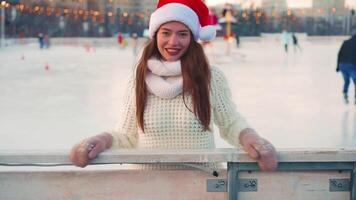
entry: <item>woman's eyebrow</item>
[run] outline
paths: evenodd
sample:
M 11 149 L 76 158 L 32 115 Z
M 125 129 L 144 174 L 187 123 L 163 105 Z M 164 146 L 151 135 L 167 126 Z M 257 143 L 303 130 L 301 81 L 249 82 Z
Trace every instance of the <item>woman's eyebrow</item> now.
M 170 29 L 162 27 L 161 30 L 168 31 L 173 31 Z
M 182 32 L 189 32 L 189 30 L 181 30 L 177 31 L 181 33 Z
M 161 30 L 168 31 L 172 32 L 174 30 L 170 30 L 172 29 L 162 27 Z M 179 30 L 176 32 L 189 32 L 189 30 L 185 29 L 183 30 Z

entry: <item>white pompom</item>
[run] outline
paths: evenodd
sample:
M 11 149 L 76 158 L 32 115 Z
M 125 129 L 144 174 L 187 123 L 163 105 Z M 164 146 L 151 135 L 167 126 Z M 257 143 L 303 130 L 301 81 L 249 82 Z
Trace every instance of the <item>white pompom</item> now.
M 208 41 L 214 39 L 216 35 L 216 27 L 211 25 L 206 26 L 202 27 L 200 29 L 199 35 L 199 39 L 201 39 L 203 41 Z

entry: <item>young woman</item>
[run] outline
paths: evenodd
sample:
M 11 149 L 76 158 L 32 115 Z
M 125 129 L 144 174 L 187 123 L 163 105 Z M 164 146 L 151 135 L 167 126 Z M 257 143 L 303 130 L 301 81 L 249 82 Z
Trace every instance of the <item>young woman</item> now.
M 244 118 L 236 111 L 235 106 L 230 98 L 230 92 L 225 78 L 222 72 L 216 68 L 210 67 L 202 47 L 197 41 L 199 39 L 208 40 L 215 37 L 215 29 L 208 25 L 208 9 L 201 0 L 159 0 L 157 9 L 151 16 L 149 31 L 151 39 L 146 46 L 138 63 L 135 76 L 128 86 L 122 122 L 116 131 L 109 133 L 103 133 L 83 140 L 72 148 L 70 158 L 75 165 L 84 167 L 101 152 L 109 148 L 173 149 L 210 149 L 215 148 L 213 132 L 213 122 L 218 126 L 221 137 L 238 148 L 243 147 L 248 154 L 257 161 L 262 170 L 274 170 L 277 165 L 277 157 L 273 145 L 261 137 L 252 129 L 248 126 Z

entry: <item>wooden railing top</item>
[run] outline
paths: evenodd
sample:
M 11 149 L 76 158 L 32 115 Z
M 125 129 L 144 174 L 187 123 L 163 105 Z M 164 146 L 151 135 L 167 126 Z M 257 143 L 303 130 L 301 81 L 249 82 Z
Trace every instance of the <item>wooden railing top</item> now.
M 128 164 L 133 163 L 190 163 L 213 162 L 255 162 L 249 158 L 245 152 L 240 150 L 230 148 L 228 149 L 196 150 L 141 150 L 137 149 L 133 150 L 109 150 L 99 154 L 101 155 L 90 163 L 95 164 L 113 164 L 124 163 Z M 356 162 L 356 148 L 351 149 L 277 149 L 279 162 Z M 55 164 L 70 165 L 71 163 L 68 157 L 70 151 L 66 150 L 53 150 L 49 151 L 45 150 L 26 150 L 12 151 L 0 150 L 0 165 L 13 164 Z

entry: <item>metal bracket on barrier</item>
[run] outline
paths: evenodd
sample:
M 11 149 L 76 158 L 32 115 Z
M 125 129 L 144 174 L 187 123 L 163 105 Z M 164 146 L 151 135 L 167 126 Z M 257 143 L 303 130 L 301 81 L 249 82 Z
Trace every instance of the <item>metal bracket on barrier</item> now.
M 329 191 L 331 192 L 346 191 L 350 191 L 350 179 L 329 179 Z
M 208 179 L 207 182 L 207 192 L 227 192 L 227 179 Z M 242 192 L 256 192 L 258 187 L 258 180 L 256 179 L 246 179 L 242 178 L 240 179 L 239 180 L 239 191 Z
M 227 192 L 227 179 L 208 179 L 207 182 L 207 192 Z
M 242 178 L 240 179 L 239 180 L 239 191 L 242 192 L 256 192 L 258 189 L 258 180 L 256 179 L 246 179 Z
M 353 163 L 353 168 L 351 173 L 350 186 L 350 200 L 356 200 L 356 193 L 355 195 L 356 191 L 356 162 Z

